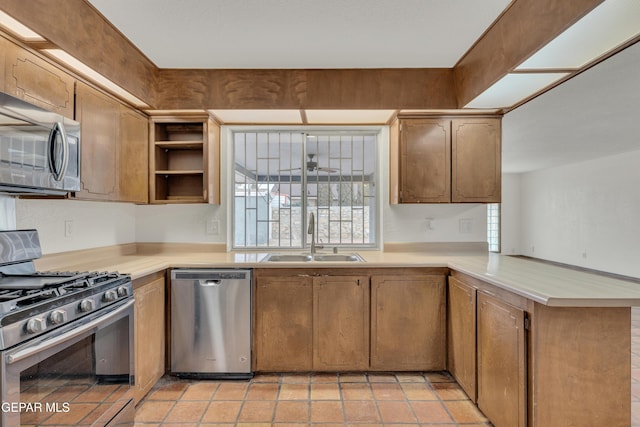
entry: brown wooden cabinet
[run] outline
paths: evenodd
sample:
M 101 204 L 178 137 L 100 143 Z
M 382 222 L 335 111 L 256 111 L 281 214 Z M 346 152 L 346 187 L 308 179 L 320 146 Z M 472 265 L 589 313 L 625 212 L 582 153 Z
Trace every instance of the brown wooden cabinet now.
M 119 133 L 119 191 L 118 200 L 143 204 L 148 203 L 149 196 L 148 173 L 149 161 L 148 156 L 149 124 L 148 117 L 131 108 L 121 105 L 120 110 Z
M 461 118 L 452 120 L 451 171 L 452 175 L 451 196 L 451 201 L 455 203 L 466 202 L 499 203 L 501 199 L 501 131 L 500 120 L 495 118 Z
M 333 371 L 366 370 L 369 365 L 369 276 L 324 276 L 313 278 L 313 370 L 318 371 Z
M 449 277 L 448 282 L 448 370 L 473 402 L 477 401 L 476 362 L 476 289 L 453 277 Z
M 0 48 L 3 53 L 4 67 L 2 72 L 4 76 L 4 92 L 50 111 L 59 113 L 69 118 L 74 118 L 74 90 L 75 78 L 38 56 L 0 36 Z
M 371 368 L 377 370 L 400 371 L 445 370 L 446 331 L 445 277 L 440 275 L 414 275 L 409 274 L 397 276 L 371 276 Z
M 220 203 L 220 159 L 219 126 L 207 115 L 198 116 L 152 116 L 150 136 L 150 203 Z
M 72 196 L 78 199 L 91 200 L 119 201 L 141 203 L 148 203 L 148 120 L 146 116 L 85 84 L 78 81 L 76 92 L 76 118 L 81 124 L 81 133 L 82 149 L 81 190 Z
M 407 117 L 398 119 L 390 128 L 390 167 L 389 195 L 391 204 L 406 203 L 463 203 L 467 202 L 480 203 L 495 203 L 501 201 L 501 119 L 494 117 Z
M 81 168 L 81 190 L 75 193 L 75 197 L 79 199 L 102 200 L 118 200 L 120 156 L 118 140 L 118 132 L 120 116 L 120 106 L 118 102 L 87 85 L 79 82 L 77 86 L 76 101 L 76 120 L 81 123 Z
M 155 384 L 165 374 L 165 281 L 163 272 L 134 281 L 134 294 L 135 302 L 134 306 L 135 360 L 135 381 L 134 396 L 136 403 L 139 403 Z
M 495 427 L 526 427 L 527 402 L 526 398 L 527 382 L 526 346 L 525 335 L 525 315 L 524 311 L 497 298 L 480 291 L 477 296 L 477 371 L 478 393 L 477 400 L 478 406 Z
M 294 274 L 290 275 L 285 274 L 272 277 L 255 277 L 254 298 L 254 360 L 253 366 L 256 371 L 311 371 L 313 359 L 312 353 L 313 295 L 312 286 L 313 282 L 311 277 Z

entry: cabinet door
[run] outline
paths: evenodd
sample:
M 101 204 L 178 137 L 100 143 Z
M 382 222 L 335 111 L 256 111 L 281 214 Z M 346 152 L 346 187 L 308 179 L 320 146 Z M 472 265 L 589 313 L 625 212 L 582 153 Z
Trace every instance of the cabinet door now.
M 327 276 L 313 278 L 313 371 L 324 371 L 366 370 L 369 365 L 369 278 L 364 276 Z
M 499 203 L 501 199 L 501 123 L 500 119 L 490 118 L 467 118 L 452 120 L 452 202 L 472 202 Z
M 405 119 L 400 121 L 400 149 L 401 153 L 400 166 L 400 199 L 402 203 L 420 203 L 451 202 L 451 152 L 450 121 L 446 119 Z
M 74 87 L 75 79 L 43 59 L 20 47 L 3 39 L 3 47 L 7 47 L 6 54 L 5 72 L 6 78 L 4 92 L 50 111 L 56 112 L 70 118 L 74 118 Z
M 303 276 L 261 277 L 256 279 L 255 296 L 255 305 L 254 348 L 255 362 L 254 367 L 256 371 L 310 371 L 312 367 L 312 278 Z
M 119 200 L 138 203 L 148 203 L 149 184 L 148 179 L 148 152 L 149 126 L 147 117 L 128 107 L 120 106 L 119 142 L 120 146 L 119 164 Z
M 164 375 L 165 369 L 165 279 L 161 277 L 134 290 L 135 302 L 134 306 L 135 318 L 134 322 L 135 336 L 134 350 L 135 354 L 135 384 L 134 395 L 136 403 L 140 402 L 144 396 L 148 393 L 157 381 Z
M 526 421 L 526 356 L 524 322 L 524 311 L 479 291 L 477 298 L 478 334 L 477 338 L 478 362 L 478 406 L 482 411 L 492 422 L 495 427 L 525 427 Z
M 476 289 L 452 277 L 449 277 L 448 292 L 448 369 L 469 397 L 475 402 L 477 398 L 476 379 Z
M 96 90 L 82 83 L 78 83 L 76 101 L 77 105 L 76 118 L 81 124 L 81 154 L 82 158 L 81 171 L 81 191 L 76 193 L 76 197 L 80 199 L 111 200 L 117 200 L 118 194 L 119 153 L 118 132 L 120 117 L 119 104 Z
M 446 349 L 445 332 L 446 322 L 444 276 L 372 276 L 371 281 L 371 368 L 382 370 L 396 371 L 444 370 Z

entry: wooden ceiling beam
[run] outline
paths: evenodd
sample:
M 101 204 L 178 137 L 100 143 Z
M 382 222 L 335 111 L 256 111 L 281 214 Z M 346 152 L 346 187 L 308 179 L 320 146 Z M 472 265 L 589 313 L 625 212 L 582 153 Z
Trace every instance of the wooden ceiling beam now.
M 150 105 L 154 105 L 154 90 L 157 67 L 85 0 L 63 0 L 58 1 L 44 0 L 0 0 L 0 9 L 42 36 L 49 42 L 66 52 Z
M 513 70 L 525 60 L 601 3 L 604 0 L 514 0 L 503 13 L 460 60 L 454 68 L 457 97 L 457 107 L 461 108 L 501 78 Z

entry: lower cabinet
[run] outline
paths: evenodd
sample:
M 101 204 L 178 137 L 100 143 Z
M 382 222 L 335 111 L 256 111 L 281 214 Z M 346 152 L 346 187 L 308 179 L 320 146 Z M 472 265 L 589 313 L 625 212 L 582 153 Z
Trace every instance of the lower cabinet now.
M 478 394 L 477 405 L 496 427 L 526 427 L 526 373 L 525 316 L 524 311 L 480 291 L 477 296 L 477 332 Z
M 313 307 L 312 302 L 313 294 L 311 277 L 294 274 L 277 277 L 263 277 L 255 276 L 254 299 L 255 303 L 254 314 L 254 361 L 253 366 L 256 371 L 312 371 L 312 313 Z
M 449 371 L 471 400 L 477 402 L 477 385 L 476 378 L 477 374 L 476 353 L 476 289 L 453 277 L 449 277 L 448 282 L 448 358 L 447 365 Z
M 164 273 L 160 273 L 134 280 L 134 324 L 135 342 L 134 346 L 135 360 L 134 376 L 135 380 L 134 397 L 138 404 L 165 373 L 165 284 Z
M 325 276 L 313 278 L 313 369 L 319 371 L 335 371 L 366 370 L 369 365 L 369 276 Z
M 265 372 L 299 371 L 442 370 L 446 368 L 446 334 L 445 275 L 443 269 L 436 269 L 431 275 L 427 269 L 404 270 L 382 269 L 364 270 L 360 269 L 322 270 L 255 269 L 254 274 L 254 370 Z
M 446 368 L 445 364 L 446 332 L 445 277 L 440 275 L 401 275 L 397 276 L 371 276 L 371 368 L 377 370 L 405 371 L 442 370 Z

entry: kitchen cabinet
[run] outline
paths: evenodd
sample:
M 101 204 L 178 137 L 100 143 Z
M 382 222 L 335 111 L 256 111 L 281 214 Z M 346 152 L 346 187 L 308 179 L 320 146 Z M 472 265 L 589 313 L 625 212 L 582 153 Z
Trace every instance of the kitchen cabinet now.
M 118 201 L 140 203 L 148 203 L 148 120 L 146 116 L 91 87 L 78 81 L 76 92 L 76 118 L 81 124 L 81 153 L 82 157 L 81 172 L 81 190 L 72 196 L 77 199 L 90 200 Z
M 392 124 L 390 132 L 390 171 L 389 192 L 391 204 L 406 203 L 495 203 L 501 200 L 501 119 L 494 117 L 434 117 L 402 117 Z
M 447 366 L 449 371 L 472 401 L 476 402 L 477 398 L 476 372 L 476 289 L 453 277 L 448 278 L 448 359 Z
M 149 124 L 148 117 L 131 108 L 120 105 L 119 134 L 119 193 L 118 200 L 143 204 L 148 203 L 149 196 L 148 173 L 149 161 L 148 156 Z
M 220 127 L 209 115 L 175 115 L 173 116 L 155 116 L 151 118 L 150 139 L 150 179 L 150 203 L 203 203 L 220 204 Z
M 313 319 L 313 281 L 311 277 L 294 273 L 290 275 L 285 274 L 273 277 L 262 276 L 256 271 L 254 290 L 254 361 L 253 366 L 256 371 L 270 371 L 274 372 L 291 371 L 311 371 L 313 359 L 312 350 L 313 333 L 312 329 Z
M 322 276 L 313 278 L 313 370 L 318 371 L 335 371 L 366 370 L 369 365 L 369 276 Z
M 525 315 L 524 311 L 484 292 L 478 292 L 477 299 L 477 381 L 478 388 L 477 403 L 482 412 L 489 418 L 495 427 L 526 427 L 526 376 Z
M 75 78 L 38 56 L 4 38 L 0 37 L 0 48 L 3 53 L 4 66 L 2 72 L 4 76 L 4 92 L 50 111 L 58 113 L 69 118 L 74 118 L 74 92 Z
M 371 277 L 371 368 L 375 370 L 394 371 L 415 371 L 444 370 L 446 366 L 446 313 L 445 278 L 441 275 L 416 275 L 408 274 L 396 276 L 376 275 Z
M 109 200 L 113 201 L 118 199 L 118 189 L 119 160 L 120 156 L 118 140 L 118 131 L 120 116 L 120 107 L 118 102 L 87 85 L 79 82 L 77 86 L 76 99 L 76 120 L 81 123 L 81 190 L 75 193 L 74 198 L 94 200 Z
M 135 379 L 134 396 L 136 403 L 139 403 L 155 384 L 165 374 L 165 283 L 164 272 L 134 280 L 134 325 L 135 341 L 134 345 L 135 361 Z
M 492 203 L 499 203 L 501 199 L 501 125 L 500 119 L 492 118 L 467 118 L 452 119 L 451 171 L 452 175 L 451 182 L 451 201 L 455 203 L 471 202 Z

